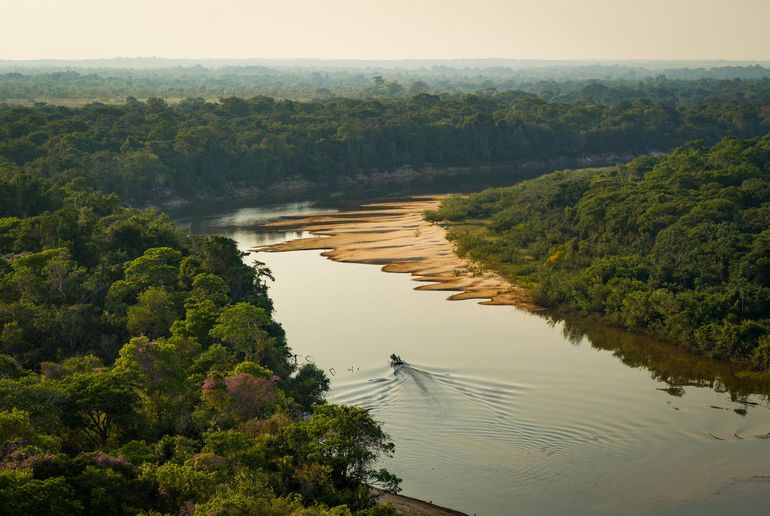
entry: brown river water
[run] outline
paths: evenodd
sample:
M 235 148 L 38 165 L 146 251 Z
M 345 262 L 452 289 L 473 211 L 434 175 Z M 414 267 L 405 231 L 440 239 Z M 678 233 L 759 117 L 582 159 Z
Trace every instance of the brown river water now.
M 583 320 L 566 321 L 546 313 L 532 313 L 509 306 L 482 306 L 475 300 L 447 302 L 448 292 L 413 290 L 417 285 L 408 274 L 383 273 L 377 265 L 334 262 L 308 250 L 279 253 L 253 253 L 244 259 L 265 261 L 277 279 L 269 291 L 293 351 L 327 371 L 333 384 L 328 401 L 366 407 L 396 442 L 396 455 L 382 464 L 403 479 L 403 494 L 478 515 L 537 514 L 770 514 L 770 405 L 765 389 L 736 374 L 731 366 L 689 355 L 671 346 Z M 333 202 L 322 205 L 307 202 L 187 211 L 178 224 L 191 232 L 230 235 L 245 250 L 310 235 L 295 231 L 267 231 L 259 225 L 285 217 L 338 211 Z M 408 364 L 396 372 L 387 364 L 390 353 L 400 354 Z

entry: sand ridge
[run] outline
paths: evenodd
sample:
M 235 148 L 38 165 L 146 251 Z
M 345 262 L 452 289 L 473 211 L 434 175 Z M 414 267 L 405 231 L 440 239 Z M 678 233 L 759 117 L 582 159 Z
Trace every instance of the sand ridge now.
M 423 211 L 436 209 L 443 196 L 421 196 L 400 201 L 380 202 L 363 205 L 359 209 L 331 214 L 327 213 L 288 219 L 266 224 L 267 228 L 310 232 L 313 236 L 252 249 L 257 252 L 281 252 L 301 250 L 323 250 L 322 255 L 335 261 L 381 265 L 384 272 L 411 273 L 415 281 L 425 282 L 415 290 L 457 291 L 448 300 L 482 299 L 481 304 L 496 305 L 512 305 L 525 309 L 537 309 L 527 291 L 510 283 L 494 272 L 482 270 L 478 265 L 456 255 L 453 244 L 446 239 L 446 229 L 440 225 L 427 222 L 423 217 Z

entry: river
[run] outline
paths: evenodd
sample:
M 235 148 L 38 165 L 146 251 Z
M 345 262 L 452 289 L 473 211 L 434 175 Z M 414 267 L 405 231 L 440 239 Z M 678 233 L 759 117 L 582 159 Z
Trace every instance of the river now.
M 505 306 L 483 306 L 474 301 L 445 301 L 447 292 L 416 291 L 410 275 L 383 273 L 378 266 L 332 262 L 313 251 L 250 254 L 245 260 L 259 259 L 267 264 L 276 278 L 269 291 L 293 351 L 328 372 L 332 383 L 329 401 L 367 407 L 396 443 L 396 455 L 382 464 L 403 479 L 403 494 L 478 515 L 536 514 L 767 514 L 770 509 L 770 413 L 767 396 L 727 365 L 690 356 L 664 344 L 580 320 L 566 321 Z M 180 226 L 196 234 L 216 233 L 233 237 L 244 250 L 303 236 L 296 232 L 265 232 L 258 224 L 288 216 L 353 207 L 350 201 L 330 199 L 320 203 L 306 202 L 191 208 L 178 218 Z M 409 364 L 395 373 L 386 361 L 391 352 L 400 354 Z

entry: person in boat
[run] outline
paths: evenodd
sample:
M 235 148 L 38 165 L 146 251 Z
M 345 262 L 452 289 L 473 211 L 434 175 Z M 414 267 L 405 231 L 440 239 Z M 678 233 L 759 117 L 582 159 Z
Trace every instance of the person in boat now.
M 403 363 L 401 357 L 395 354 L 391 354 L 390 358 L 391 362 L 391 365 L 402 365 Z

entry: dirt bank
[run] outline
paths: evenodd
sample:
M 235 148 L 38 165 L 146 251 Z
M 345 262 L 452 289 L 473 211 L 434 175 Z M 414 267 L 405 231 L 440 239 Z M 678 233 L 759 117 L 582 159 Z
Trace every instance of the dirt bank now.
M 380 493 L 377 500 L 381 503 L 388 503 L 394 506 L 399 513 L 405 516 L 468 516 L 461 512 L 444 507 L 436 505 L 432 503 L 409 497 L 400 495 L 394 495 L 375 490 Z

